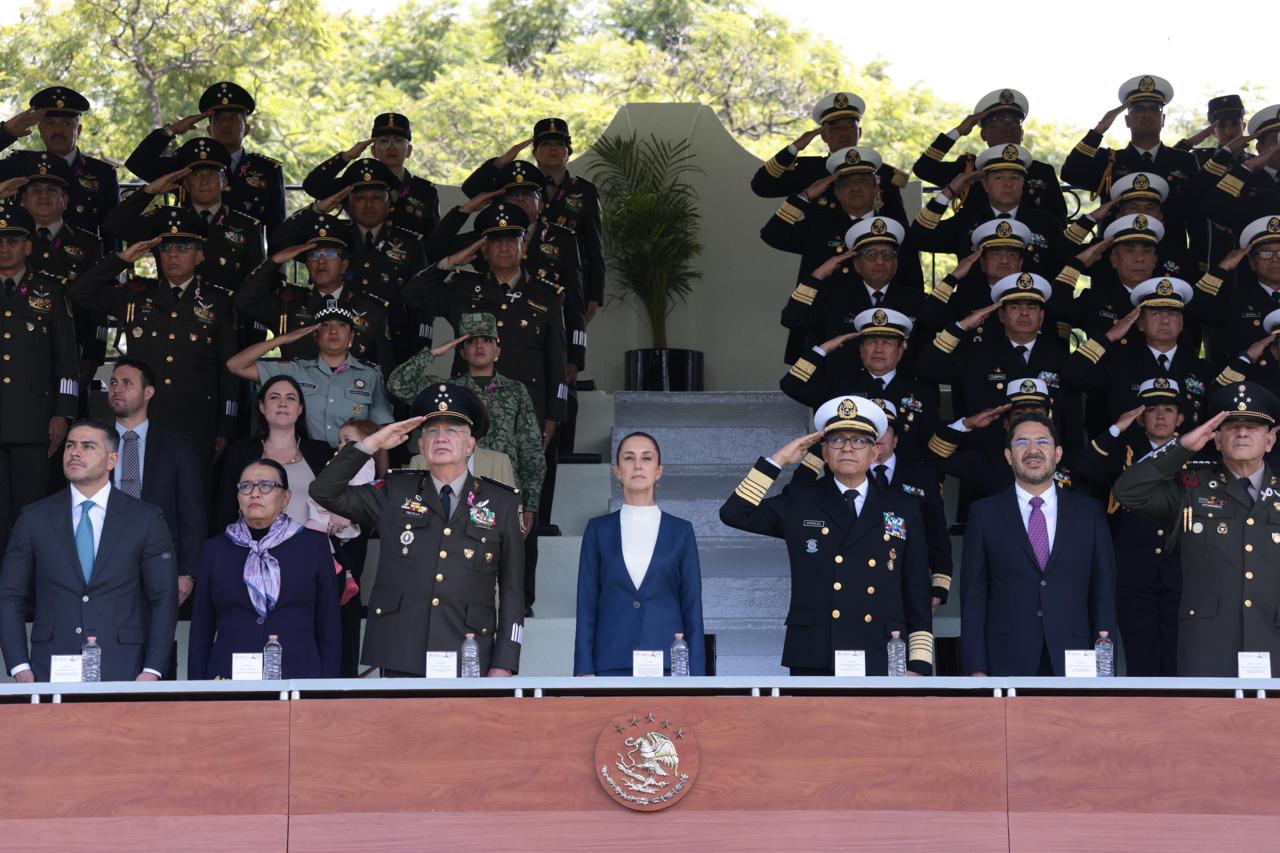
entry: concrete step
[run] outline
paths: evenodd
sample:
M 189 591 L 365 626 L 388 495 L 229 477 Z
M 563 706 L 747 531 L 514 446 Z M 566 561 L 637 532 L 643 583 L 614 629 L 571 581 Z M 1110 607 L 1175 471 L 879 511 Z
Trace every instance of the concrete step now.
M 576 619 L 569 617 L 545 618 L 537 617 L 525 621 L 523 647 L 521 653 L 520 674 L 531 676 L 572 676 Z
M 750 463 L 697 465 L 691 464 L 674 464 L 666 467 L 656 493 L 658 502 L 664 511 L 688 520 L 694 525 L 696 535 L 700 538 L 709 536 L 739 538 L 753 535 L 724 526 L 719 519 L 719 508 L 741 481 L 750 467 Z M 621 490 L 615 485 L 609 504 L 610 511 L 616 511 L 622 504 Z M 792 473 L 789 469 L 783 473 L 769 493 L 774 495 L 790 480 Z
M 780 394 L 742 393 L 621 393 L 615 394 L 613 440 L 614 445 L 629 432 L 640 430 L 652 434 L 662 448 L 663 465 L 698 464 L 725 464 L 746 467 L 759 455 L 770 453 L 805 431 L 808 424 L 808 410 Z
M 585 530 L 587 521 L 596 516 L 609 512 L 610 482 L 612 478 L 611 466 L 603 464 L 588 464 L 560 465 L 557 472 L 557 481 L 552 516 L 553 522 L 559 526 L 563 534 L 569 536 L 580 536 Z

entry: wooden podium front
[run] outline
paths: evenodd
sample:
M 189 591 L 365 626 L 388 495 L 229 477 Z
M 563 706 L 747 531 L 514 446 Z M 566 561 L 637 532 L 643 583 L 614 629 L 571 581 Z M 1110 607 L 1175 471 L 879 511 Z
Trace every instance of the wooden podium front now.
M 9 746 L 0 754 L 0 850 L 447 851 L 638 849 L 663 846 L 704 850 L 1140 850 L 1271 849 L 1280 835 L 1280 704 L 1267 700 L 1170 696 L 783 695 L 779 696 L 655 695 L 637 691 L 628 695 L 383 697 L 186 701 L 83 701 L 38 705 L 0 704 L 0 725 Z M 683 797 L 659 813 L 634 812 L 615 801 L 598 779 L 597 742 L 614 730 L 622 737 L 650 729 L 671 737 L 694 772 Z

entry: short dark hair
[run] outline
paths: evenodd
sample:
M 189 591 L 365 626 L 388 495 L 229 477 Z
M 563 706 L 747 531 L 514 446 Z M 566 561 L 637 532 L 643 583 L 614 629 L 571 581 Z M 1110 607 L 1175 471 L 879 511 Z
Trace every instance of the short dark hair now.
M 375 421 L 365 418 L 351 418 L 342 423 L 339 429 L 349 427 L 353 427 L 360 433 L 362 438 L 367 437 L 378 431 L 380 427 Z
M 299 438 L 309 438 L 307 423 L 305 396 L 299 383 L 293 377 L 286 374 L 277 374 L 268 378 L 260 387 L 256 400 L 258 407 L 262 406 L 269 390 L 273 385 L 282 382 L 288 382 L 296 392 L 298 396 L 301 410 L 298 420 L 295 424 L 295 435 Z M 269 428 L 260 410 L 256 410 L 255 417 L 257 426 L 254 433 L 254 437 L 259 440 L 264 440 L 269 435 Z
M 1046 427 L 1056 446 L 1061 444 L 1059 433 L 1053 419 L 1045 414 L 1038 412 L 1027 412 L 1026 414 L 1016 417 L 1011 417 L 1006 433 L 1005 440 L 1005 448 L 1012 448 L 1015 428 L 1024 423 L 1032 422 L 1040 424 Z
M 121 367 L 130 367 L 136 369 L 141 374 L 144 387 L 155 387 L 156 383 L 155 373 L 149 364 L 139 359 L 127 356 L 121 356 L 116 359 L 112 372 Z
M 89 428 L 97 430 L 103 433 L 105 437 L 105 443 L 110 452 L 117 452 L 119 445 L 119 435 L 114 426 L 101 419 L 89 417 L 82 417 L 74 420 L 70 425 L 68 433 L 77 428 Z
M 283 465 L 273 459 L 263 457 L 254 460 L 246 464 L 241 471 L 238 482 L 243 478 L 245 472 L 249 467 L 258 466 L 264 466 L 272 468 L 276 473 L 282 488 L 288 489 L 289 485 L 287 472 Z
M 653 444 L 657 457 L 658 464 L 661 464 L 661 449 L 656 439 L 651 434 L 641 431 L 634 431 L 624 436 L 619 442 L 615 450 L 615 464 L 620 464 L 620 456 L 622 445 L 631 438 L 645 438 Z

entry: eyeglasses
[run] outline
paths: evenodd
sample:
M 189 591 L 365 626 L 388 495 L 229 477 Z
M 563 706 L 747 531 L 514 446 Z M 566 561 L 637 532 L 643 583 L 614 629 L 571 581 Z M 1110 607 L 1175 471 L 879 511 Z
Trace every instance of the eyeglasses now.
M 864 450 L 875 444 L 874 440 L 866 436 L 858 435 L 835 435 L 825 439 L 825 443 L 833 449 L 838 450 L 843 449 L 846 445 L 855 450 Z
M 374 143 L 375 147 L 385 147 L 404 148 L 409 145 L 409 141 L 403 137 L 393 136 L 384 136 L 376 138 Z
M 239 493 L 243 495 L 248 495 L 252 493 L 256 487 L 263 496 L 269 494 L 278 487 L 283 488 L 281 483 L 274 481 L 267 481 L 245 481 L 237 483 L 236 487 Z
M 159 252 L 169 252 L 182 253 L 195 251 L 198 247 L 197 243 L 189 242 L 165 242 L 159 248 Z
M 469 434 L 469 430 L 463 427 L 450 426 L 448 427 L 430 427 L 424 428 L 423 433 L 428 439 L 433 439 L 443 435 L 452 440 L 456 440 Z
M 1008 127 L 1018 127 L 1022 125 L 1023 121 L 1019 116 L 1009 114 L 990 116 L 982 122 L 983 126 Z
M 337 249 L 317 249 L 308 252 L 306 255 L 307 260 L 336 259 L 341 255 Z
M 858 256 L 869 260 L 875 260 L 886 261 L 893 260 L 898 254 L 895 250 L 885 250 L 863 250 L 858 252 Z
M 1129 111 L 1131 114 L 1148 113 L 1159 113 L 1163 112 L 1163 106 L 1152 103 L 1134 103 L 1129 106 Z
M 1043 448 L 1052 448 L 1054 445 L 1054 441 L 1051 437 L 1043 436 L 1035 439 L 1023 438 L 1014 439 L 1012 443 L 1014 447 L 1025 449 L 1033 445 Z
M 1258 249 L 1253 252 L 1253 255 L 1260 260 L 1271 260 L 1280 256 L 1280 249 Z

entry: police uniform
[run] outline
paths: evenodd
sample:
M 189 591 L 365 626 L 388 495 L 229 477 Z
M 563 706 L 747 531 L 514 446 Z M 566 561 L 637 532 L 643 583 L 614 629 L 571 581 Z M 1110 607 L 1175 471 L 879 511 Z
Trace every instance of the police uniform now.
M 1178 605 L 1182 587 L 1180 559 L 1175 550 L 1167 548 L 1165 524 L 1125 509 L 1109 491 L 1120 474 L 1158 447 L 1136 423 L 1123 434 L 1114 425 L 1099 434 L 1075 456 L 1073 467 L 1078 477 L 1091 483 L 1100 495 L 1105 495 L 1116 557 L 1117 577 L 1117 616 L 1122 638 L 1128 677 L 1177 676 L 1177 647 Z M 1175 379 L 1159 376 L 1143 381 L 1133 401 L 1140 405 L 1172 404 L 1182 410 L 1181 389 Z
M 1165 533 L 1166 549 L 1177 549 L 1182 559 L 1182 593 L 1178 611 L 1178 675 L 1201 677 L 1236 677 L 1238 651 L 1269 652 L 1274 660 L 1280 653 L 1280 629 L 1275 612 L 1280 596 L 1280 479 L 1264 464 L 1250 479 L 1247 492 L 1239 477 L 1221 464 L 1197 471 L 1186 467 L 1194 455 L 1176 440 L 1134 464 L 1119 477 L 1114 488 L 1116 498 L 1127 508 L 1157 521 Z M 1256 383 L 1242 382 L 1220 390 L 1211 401 L 1211 410 L 1232 412 L 1224 426 L 1235 420 L 1273 427 L 1280 412 L 1280 400 Z
M 438 190 L 431 181 L 411 173 L 405 167 L 403 177 L 393 175 L 395 182 L 391 186 L 391 205 L 388 220 L 391 224 L 428 238 L 440 220 Z M 344 185 L 340 176 L 349 161 L 339 152 L 310 171 L 302 183 L 302 189 L 314 198 L 326 198 L 340 191 Z M 396 137 L 411 141 L 412 135 L 410 120 L 402 114 L 384 113 L 375 117 L 370 134 L 371 138 Z
M 940 187 L 948 185 L 958 174 L 975 171 L 976 155 L 965 153 L 951 160 L 943 159 L 960 137 L 956 130 L 938 134 L 930 147 L 917 159 L 911 171 L 923 181 Z M 1028 165 L 1024 195 L 1025 204 L 1054 218 L 1063 227 L 1067 221 L 1067 209 L 1056 171 L 1052 165 L 1044 161 L 1034 160 Z M 1026 118 L 1029 108 L 1027 97 L 1017 90 L 1007 88 L 987 93 L 974 108 L 974 114 L 987 113 L 982 122 L 996 116 L 1016 116 L 1019 124 Z M 965 193 L 953 206 L 957 209 L 969 202 L 982 211 L 990 206 L 986 192 L 980 183 L 969 187 Z
M 115 168 L 103 160 L 85 155 L 78 147 L 69 157 L 63 158 L 70 172 L 68 187 L 69 200 L 64 216 L 65 221 L 75 227 L 101 236 L 103 219 L 119 201 L 119 183 Z M 76 91 L 58 86 L 42 90 L 33 95 L 29 102 L 31 109 L 45 109 L 48 117 L 78 117 L 92 109 L 89 101 Z M 30 173 L 30 165 L 24 161 L 36 152 L 16 151 L 6 161 L 0 162 L 0 180 Z M 0 130 L 0 151 L 17 141 Z
M 558 185 L 549 177 L 545 177 L 543 218 L 547 227 L 571 233 L 577 243 L 582 273 L 583 302 L 604 303 L 605 275 L 601 205 L 598 188 L 588 180 L 567 171 Z M 462 190 L 469 197 L 496 188 L 500 172 L 494 159 L 487 161 L 463 182 Z M 543 141 L 556 140 L 563 142 L 572 154 L 572 139 L 566 122 L 559 118 L 545 118 L 536 122 L 533 131 L 534 149 Z
M 479 646 L 481 674 L 493 667 L 518 672 L 523 637 L 522 542 L 519 492 L 490 479 L 466 475 L 463 493 L 450 495 L 451 512 L 445 519 L 441 497 L 430 471 L 396 469 L 369 486 L 346 485 L 370 458 L 358 442 L 347 445 L 313 481 L 309 494 L 322 506 L 378 533 L 382 543 L 375 582 L 369 597 L 362 663 L 396 674 L 424 675 L 426 651 L 459 652 L 466 633 L 474 634 Z M 467 390 L 443 383 L 424 392 L 414 409 L 435 422 L 462 421 L 472 426 L 472 436 L 484 437 L 484 407 Z
M 32 251 L 27 260 L 29 269 L 56 278 L 64 288 L 63 296 L 69 303 L 69 296 L 65 289 L 83 272 L 102 258 L 102 243 L 94 233 L 75 227 L 66 220 L 64 211 L 64 219 L 47 227 L 36 225 L 32 240 Z M 96 367 L 104 362 L 107 336 L 106 318 L 87 311 L 75 312 L 75 328 L 82 364 Z M 72 177 L 65 160 L 47 152 L 30 155 L 25 161 L 29 182 L 20 192 L 20 197 L 34 183 L 49 183 L 69 193 Z
M 339 307 L 350 313 L 355 334 L 350 353 L 363 361 L 376 364 L 388 375 L 395 365 L 387 322 L 387 302 L 346 283 L 336 293 L 324 294 L 313 287 L 305 287 L 281 281 L 280 265 L 268 259 L 251 272 L 235 291 L 234 304 L 246 317 L 278 337 L 295 328 L 315 324 L 318 312 L 327 307 Z M 308 218 L 312 231 L 301 241 L 316 248 L 336 250 L 345 255 L 348 249 L 344 237 L 348 232 L 348 223 L 326 214 L 317 214 Z M 317 357 L 318 349 L 314 338 L 309 336 L 282 347 L 281 356 L 292 359 Z
M 1215 389 L 1231 382 L 1231 375 L 1216 370 L 1192 348 L 1176 345 L 1172 353 L 1155 353 L 1141 333 L 1135 329 L 1132 333 L 1136 343 L 1131 346 L 1115 346 L 1104 336 L 1091 337 L 1066 359 L 1062 370 L 1066 383 L 1106 397 L 1105 414 L 1099 413 L 1098 420 L 1115 420 L 1134 405 L 1134 398 L 1144 380 L 1155 375 L 1175 379 L 1180 392 L 1179 404 L 1183 407 L 1188 430 L 1203 419 L 1208 399 Z M 1192 302 L 1194 289 L 1182 279 L 1160 277 L 1150 279 L 1134 287 L 1130 295 L 1132 305 L 1145 309 L 1181 312 Z
M 503 366 L 507 375 L 522 382 L 529 391 L 540 423 L 550 420 L 562 423 L 566 415 L 567 387 L 565 383 L 566 361 L 566 343 L 561 295 L 546 284 L 536 280 L 524 268 L 510 285 L 499 282 L 492 274 L 442 269 L 443 261 L 430 267 L 406 285 L 402 294 L 407 306 L 425 314 L 447 318 L 456 333 L 463 313 L 492 313 L 498 318 L 497 325 L 503 341 Z M 488 206 L 476 218 L 476 230 L 483 236 L 510 236 L 525 234 L 529 222 L 523 211 L 509 204 L 500 203 Z M 460 372 L 462 365 L 455 363 L 455 372 Z
M 815 346 L 795 363 L 779 383 L 780 389 L 793 399 L 815 409 L 824 402 L 836 396 L 859 396 L 886 401 L 894 407 L 895 417 L 891 419 L 898 438 L 898 453 L 903 459 L 916 461 L 921 458 L 923 447 L 938 426 L 939 397 L 937 383 L 917 381 L 909 370 L 895 369 L 889 374 L 875 376 L 862 364 L 856 373 L 840 373 L 829 369 L 828 354 L 819 346 Z M 875 308 L 860 312 L 853 321 L 859 337 L 844 346 L 859 349 L 863 339 L 880 337 L 905 341 L 910 338 L 913 326 L 912 319 L 896 310 Z M 817 472 L 823 464 L 820 453 L 812 448 L 803 465 Z
M 0 455 L 5 475 L 0 484 L 0 549 L 7 540 L 9 531 L 21 507 L 45 496 L 48 482 L 49 423 L 55 416 L 74 417 L 77 412 L 79 367 L 71 308 L 61 281 L 27 268 L 15 279 L 0 280 L 0 297 L 4 303 L 0 315 Z M 30 238 L 35 224 L 23 209 L 0 208 L 0 238 Z
M 245 214 L 264 224 L 269 233 L 284 220 L 286 211 L 283 167 L 279 160 L 242 149 L 232 155 L 222 202 L 228 207 Z M 134 150 L 126 161 L 126 167 L 144 181 L 153 181 L 182 167 L 175 157 L 165 156 L 165 151 L 176 135 L 166 126 L 151 132 Z M 245 113 L 246 118 L 254 112 L 257 103 L 246 90 L 234 83 L 218 82 L 206 89 L 199 102 L 199 112 L 233 111 Z
M 1069 252 L 1069 245 L 1063 234 L 1063 224 L 1052 215 L 1037 209 L 1026 201 L 1025 177 L 1034 160 L 1031 153 L 1021 145 L 1011 144 L 986 148 L 975 160 L 976 169 L 987 174 L 1004 171 L 1012 171 L 1024 176 L 1023 198 L 1012 211 L 998 211 L 987 202 L 981 205 L 971 202 L 965 203 L 951 218 L 943 219 L 952 202 L 940 191 L 923 207 L 909 229 L 909 237 L 920 250 L 953 254 L 962 259 L 972 251 L 973 233 L 978 226 L 992 219 L 1015 219 L 1025 224 L 1031 233 L 1026 246 L 1023 270 L 1046 276 L 1053 275 Z
M 430 386 L 450 382 L 470 390 L 485 404 L 490 422 L 486 435 L 478 441 L 478 446 L 505 454 L 510 460 L 526 511 L 535 512 L 539 509 L 543 481 L 547 468 L 541 444 L 542 424 L 538 420 L 529 393 L 522 383 L 496 372 L 489 376 L 473 376 L 466 371 L 450 379 L 432 372 L 446 365 L 438 362 L 428 347 L 395 369 L 388 380 L 388 390 L 396 398 L 409 403 Z M 500 343 L 496 318 L 490 313 L 469 313 L 462 315 L 459 325 L 459 335 L 486 337 Z
M 341 365 L 333 367 L 321 357 L 257 361 L 257 369 L 260 383 L 275 375 L 288 375 L 295 379 L 302 389 L 306 405 L 307 426 L 311 437 L 323 440 L 334 447 L 338 447 L 340 427 L 349 419 L 368 419 L 380 424 L 390 423 L 393 419 L 380 368 L 349 355 Z M 354 328 L 354 318 L 345 308 L 324 307 L 315 314 L 312 322 L 323 323 L 328 320 L 339 320 Z
M 1069 184 L 1090 191 L 1094 196 L 1106 194 L 1112 181 L 1130 172 L 1143 171 L 1158 174 L 1170 183 L 1170 195 L 1165 213 L 1165 225 L 1172 239 L 1181 244 L 1185 242 L 1186 220 L 1192 206 L 1191 183 L 1199 168 L 1194 156 L 1184 150 L 1158 143 L 1155 153 L 1139 151 L 1131 142 L 1121 149 L 1112 149 L 1102 146 L 1102 135 L 1092 128 L 1066 157 L 1061 170 L 1062 179 Z M 1167 80 L 1153 75 L 1141 75 L 1124 82 L 1117 93 L 1120 103 L 1130 106 L 1138 102 L 1154 102 L 1162 108 L 1173 98 L 1173 88 Z
M 926 676 L 933 672 L 933 641 L 927 544 L 917 500 L 903 492 L 877 488 L 868 476 L 857 488 L 861 494 L 851 496 L 833 475 L 812 483 L 791 483 L 774 497 L 765 496 L 781 472 L 774 462 L 762 456 L 720 509 L 721 521 L 732 528 L 786 540 L 791 568 L 791 591 L 782 661 L 796 675 L 833 675 L 835 654 L 838 650 L 864 650 L 867 675 L 887 675 L 886 645 L 895 630 L 908 645 L 908 669 Z M 830 400 L 819 409 L 814 422 L 827 439 L 832 433 L 878 438 L 888 424 L 880 406 L 863 397 L 843 397 Z
M 202 248 L 204 259 L 197 268 L 203 280 L 233 292 L 243 279 L 263 261 L 265 241 L 265 229 L 259 220 L 222 202 L 213 210 L 197 210 L 185 192 L 178 192 L 183 205 L 202 219 L 207 237 Z M 112 235 L 131 243 L 156 233 L 157 208 L 147 209 L 158 199 L 141 188 L 129 195 L 107 219 L 105 225 Z M 231 155 L 223 145 L 212 138 L 200 137 L 186 142 L 174 154 L 175 167 L 196 170 L 217 170 L 225 175 L 230 167 Z
M 114 252 L 79 277 L 72 285 L 71 298 L 77 306 L 117 318 L 123 351 L 147 363 L 156 374 L 156 394 L 149 406 L 149 418 L 157 427 L 182 435 L 192 443 L 200 459 L 207 463 L 212 457 L 216 437 L 230 438 L 234 432 L 238 406 L 238 382 L 225 366 L 237 350 L 231 293 L 202 279 L 198 271 L 177 296 L 172 292 L 177 283 L 136 276 L 119 285 L 116 278 L 130 266 Z M 204 225 L 189 209 L 163 206 L 155 220 L 159 235 L 167 242 L 203 243 Z

